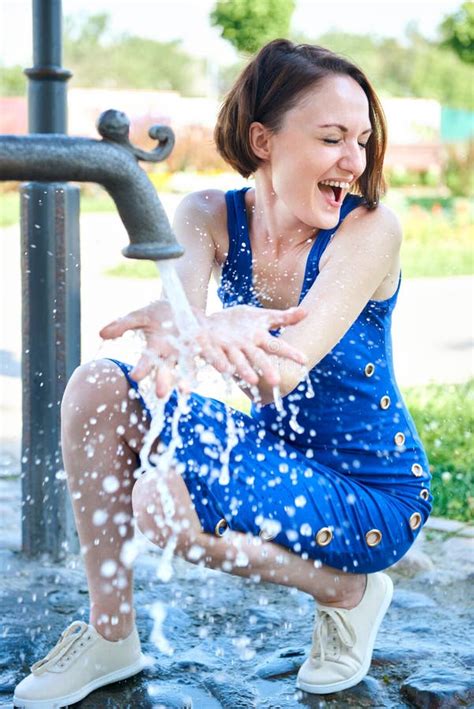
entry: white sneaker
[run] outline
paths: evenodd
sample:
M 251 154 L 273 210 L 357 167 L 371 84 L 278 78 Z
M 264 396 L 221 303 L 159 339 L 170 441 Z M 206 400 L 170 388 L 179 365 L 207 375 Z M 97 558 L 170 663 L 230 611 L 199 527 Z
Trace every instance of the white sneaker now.
M 318 694 L 327 694 L 340 691 L 358 684 L 368 672 L 370 665 L 377 631 L 392 599 L 393 591 L 393 583 L 388 575 L 381 573 L 367 575 L 367 585 L 363 596 L 359 604 L 351 610 L 318 605 L 318 614 L 313 635 L 313 644 L 310 654 L 301 667 L 297 676 L 297 687 L 309 693 Z
M 105 685 L 133 676 L 142 670 L 145 665 L 145 659 L 141 652 L 140 643 L 136 627 L 127 638 L 115 642 L 107 641 L 92 626 L 80 621 L 75 621 L 64 631 L 56 645 L 43 660 L 36 662 L 32 667 L 32 673 L 22 680 L 16 688 L 13 700 L 14 706 L 29 709 L 58 709 L 78 702 L 94 690 Z

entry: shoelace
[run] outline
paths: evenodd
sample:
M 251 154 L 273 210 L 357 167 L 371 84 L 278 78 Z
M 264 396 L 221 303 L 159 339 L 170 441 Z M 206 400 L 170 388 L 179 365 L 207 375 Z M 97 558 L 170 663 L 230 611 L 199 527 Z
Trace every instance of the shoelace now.
M 32 665 L 31 669 L 35 675 L 40 675 L 47 671 L 50 667 L 64 657 L 67 652 L 71 649 L 73 645 L 85 635 L 89 629 L 87 624 L 81 621 L 75 621 L 62 633 L 57 643 L 53 648 L 43 659 L 38 661 Z
M 318 618 L 313 635 L 313 646 L 311 652 L 311 656 L 320 658 L 321 662 L 324 662 L 325 658 L 336 657 L 340 654 L 341 646 L 349 648 L 353 647 L 356 641 L 356 635 L 352 625 L 347 617 L 347 613 L 344 609 L 330 608 L 326 608 L 318 610 Z

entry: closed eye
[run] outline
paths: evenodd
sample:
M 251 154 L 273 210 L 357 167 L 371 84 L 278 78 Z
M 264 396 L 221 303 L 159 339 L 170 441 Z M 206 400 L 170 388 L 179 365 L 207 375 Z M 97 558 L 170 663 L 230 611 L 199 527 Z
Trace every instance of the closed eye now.
M 336 145 L 340 143 L 342 141 L 339 139 L 323 139 L 323 143 L 324 142 L 327 144 Z M 366 149 L 367 147 L 367 143 L 359 143 L 359 147 L 362 149 Z

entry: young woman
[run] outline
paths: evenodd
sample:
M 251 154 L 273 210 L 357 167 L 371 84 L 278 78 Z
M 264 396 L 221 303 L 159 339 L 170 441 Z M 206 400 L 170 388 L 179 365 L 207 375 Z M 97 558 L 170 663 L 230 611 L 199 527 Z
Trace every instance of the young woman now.
M 297 687 L 319 695 L 356 685 L 368 671 L 377 630 L 392 598 L 392 582 L 382 571 L 405 555 L 430 513 L 429 471 L 425 453 L 395 381 L 392 362 L 390 324 L 400 285 L 400 227 L 392 212 L 379 204 L 386 133 L 382 109 L 366 76 L 350 62 L 320 47 L 275 40 L 264 47 L 245 69 L 223 103 L 215 133 L 218 151 L 242 176 L 254 176 L 254 187 L 223 193 L 214 189 L 189 195 L 178 208 L 173 228 L 187 251 L 176 267 L 200 327 L 193 335 L 200 354 L 221 372 L 231 372 L 254 399 L 251 417 L 228 409 L 220 402 L 191 394 L 179 424 L 179 441 L 167 470 L 154 469 L 137 478 L 138 456 L 150 418 L 136 385 L 162 358 L 155 378 L 158 395 L 167 396 L 175 383 L 169 305 L 162 300 L 104 327 L 103 338 L 117 337 L 129 329 L 144 329 L 149 347 L 132 373 L 125 363 L 103 360 L 79 367 L 68 384 L 63 403 L 63 451 L 90 590 L 90 622 L 71 625 L 50 653 L 15 690 L 16 707 L 65 707 L 97 687 L 138 672 L 143 664 L 134 620 L 131 567 L 122 551 L 136 524 L 158 546 L 173 542 L 176 554 L 229 572 L 296 588 L 314 596 L 318 612 L 311 653 L 298 672 Z M 214 268 L 220 268 L 220 294 L 225 310 L 205 316 L 207 287 Z M 167 451 L 176 422 L 177 395 L 173 391 L 166 405 L 166 420 L 156 445 Z M 283 398 L 282 407 L 273 402 L 273 388 L 278 384 Z

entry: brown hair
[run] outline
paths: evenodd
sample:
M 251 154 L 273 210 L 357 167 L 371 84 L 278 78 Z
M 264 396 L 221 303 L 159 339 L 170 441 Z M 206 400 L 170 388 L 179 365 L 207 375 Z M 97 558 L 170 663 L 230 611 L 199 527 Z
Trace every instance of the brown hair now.
M 249 129 L 252 122 L 258 121 L 276 133 L 280 129 L 285 113 L 294 106 L 306 91 L 331 74 L 348 75 L 360 85 L 369 102 L 369 114 L 372 130 L 366 149 L 367 163 L 366 169 L 355 185 L 355 190 L 363 196 L 369 209 L 376 207 L 385 189 L 383 174 L 383 163 L 387 138 L 386 123 L 381 103 L 369 81 L 361 69 L 348 60 L 323 47 L 306 44 L 295 44 L 285 39 L 276 39 L 264 46 L 243 71 L 226 97 L 219 113 L 214 135 L 218 151 L 225 160 L 245 178 L 255 172 L 261 162 L 253 152 L 249 140 Z

